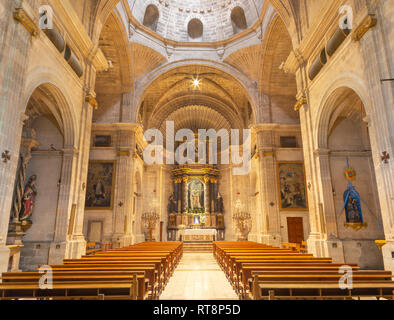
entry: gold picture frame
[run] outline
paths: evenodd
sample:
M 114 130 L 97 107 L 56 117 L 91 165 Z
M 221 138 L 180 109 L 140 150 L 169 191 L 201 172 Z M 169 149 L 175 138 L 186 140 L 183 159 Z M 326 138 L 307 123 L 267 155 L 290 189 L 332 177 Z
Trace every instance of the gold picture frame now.
M 277 175 L 278 187 L 279 205 L 280 211 L 309 211 L 306 183 L 304 163 L 303 161 L 277 161 Z
M 113 208 L 114 197 L 116 165 L 116 161 L 90 160 L 89 165 L 86 187 L 85 210 L 112 210 Z

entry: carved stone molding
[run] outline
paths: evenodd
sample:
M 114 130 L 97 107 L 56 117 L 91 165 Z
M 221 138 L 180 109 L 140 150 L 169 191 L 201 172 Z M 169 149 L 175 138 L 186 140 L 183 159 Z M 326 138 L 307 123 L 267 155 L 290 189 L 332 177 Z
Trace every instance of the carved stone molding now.
M 305 96 L 302 96 L 297 102 L 294 107 L 295 112 L 296 111 L 299 111 L 303 106 L 307 104 L 307 100 Z
M 23 25 L 33 37 L 38 37 L 40 30 L 36 23 L 33 20 L 23 8 L 19 7 L 14 9 L 15 10 L 13 14 L 14 19 Z
M 98 103 L 95 97 L 92 93 L 88 93 L 85 98 L 86 103 L 87 101 L 96 111 L 98 108 Z
M 368 14 L 362 21 L 359 25 L 354 31 L 352 37 L 354 41 L 360 41 L 363 36 L 364 36 L 366 32 L 377 24 L 377 19 L 375 18 L 375 14 Z

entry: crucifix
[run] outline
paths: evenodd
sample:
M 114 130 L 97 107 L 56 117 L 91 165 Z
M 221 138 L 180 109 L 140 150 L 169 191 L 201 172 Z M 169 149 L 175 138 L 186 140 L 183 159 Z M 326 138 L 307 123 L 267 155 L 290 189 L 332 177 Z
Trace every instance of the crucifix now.
M 388 151 L 384 151 L 382 154 L 381 159 L 385 164 L 387 164 L 389 159 L 390 159 L 390 155 L 386 152 Z
M 7 163 L 11 158 L 10 154 L 8 150 L 5 150 L 2 154 L 2 158 L 4 163 Z

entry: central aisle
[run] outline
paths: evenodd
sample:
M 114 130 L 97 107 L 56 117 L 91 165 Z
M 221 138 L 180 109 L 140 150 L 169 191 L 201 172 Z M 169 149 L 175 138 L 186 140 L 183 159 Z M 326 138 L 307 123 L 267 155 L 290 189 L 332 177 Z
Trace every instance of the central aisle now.
M 238 297 L 230 284 L 227 280 L 225 275 L 218 265 L 214 258 L 212 253 L 199 253 L 184 253 L 180 262 L 169 282 L 160 297 L 160 300 L 238 300 Z

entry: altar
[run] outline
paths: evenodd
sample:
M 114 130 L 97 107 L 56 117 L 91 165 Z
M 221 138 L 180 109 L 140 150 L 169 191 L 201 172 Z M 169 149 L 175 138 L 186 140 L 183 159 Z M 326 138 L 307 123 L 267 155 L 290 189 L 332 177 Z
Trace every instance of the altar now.
M 217 230 L 215 229 L 184 229 L 182 237 L 183 241 L 188 242 L 188 241 L 199 242 L 199 241 L 203 242 L 207 241 L 212 242 L 210 241 L 215 241 L 217 237 Z
M 181 237 L 183 241 L 223 241 L 225 233 L 223 199 L 220 193 L 218 184 L 220 172 L 215 165 L 190 164 L 186 165 L 177 165 L 172 171 L 173 187 L 173 191 L 168 200 L 167 213 L 168 211 L 167 238 L 170 241 L 179 241 Z

